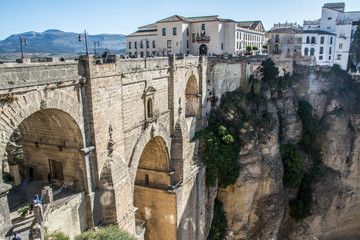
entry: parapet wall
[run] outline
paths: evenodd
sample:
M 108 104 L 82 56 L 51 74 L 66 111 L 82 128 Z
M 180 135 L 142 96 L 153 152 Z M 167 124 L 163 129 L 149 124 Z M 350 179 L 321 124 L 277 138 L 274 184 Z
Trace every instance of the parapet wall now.
M 26 64 L 8 63 L 0 65 L 0 90 L 12 89 L 14 90 L 18 88 L 30 87 L 49 84 L 52 83 L 60 83 L 66 81 L 78 81 L 81 77 L 79 73 L 78 61 L 66 61 L 68 62 L 46 63 L 32 63 Z

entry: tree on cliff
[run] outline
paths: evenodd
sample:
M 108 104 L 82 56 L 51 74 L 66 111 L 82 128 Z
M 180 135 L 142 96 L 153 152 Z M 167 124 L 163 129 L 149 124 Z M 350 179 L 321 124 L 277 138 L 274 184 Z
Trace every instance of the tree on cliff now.
M 263 75 L 262 80 L 265 82 L 269 82 L 276 79 L 277 78 L 279 73 L 279 69 L 277 68 L 275 64 L 271 59 L 272 58 L 269 58 L 262 62 L 260 70 Z
M 354 63 L 356 68 L 359 66 L 360 62 L 360 23 L 357 27 L 357 29 L 354 35 L 353 41 L 351 45 L 350 52 L 351 57 L 353 62 Z

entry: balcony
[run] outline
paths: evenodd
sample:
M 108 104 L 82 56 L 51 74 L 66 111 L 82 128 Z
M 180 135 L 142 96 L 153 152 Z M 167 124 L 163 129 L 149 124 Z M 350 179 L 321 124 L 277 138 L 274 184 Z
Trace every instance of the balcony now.
M 201 43 L 208 43 L 210 40 L 210 36 L 199 36 L 197 37 L 196 38 L 196 42 Z
M 273 52 L 273 54 L 281 54 L 281 50 L 274 49 Z

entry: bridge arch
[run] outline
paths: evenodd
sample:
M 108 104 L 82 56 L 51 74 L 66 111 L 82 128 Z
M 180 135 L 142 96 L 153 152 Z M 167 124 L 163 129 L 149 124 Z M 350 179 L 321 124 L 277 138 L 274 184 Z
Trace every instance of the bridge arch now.
M 145 223 L 145 239 L 149 240 L 154 239 L 175 239 L 176 233 L 176 194 L 168 191 L 172 191 L 172 177 L 173 173 L 171 170 L 168 148 L 164 139 L 159 136 L 153 136 L 146 144 L 141 154 L 135 179 L 134 194 L 134 206 L 137 210 L 134 217 L 138 220 Z

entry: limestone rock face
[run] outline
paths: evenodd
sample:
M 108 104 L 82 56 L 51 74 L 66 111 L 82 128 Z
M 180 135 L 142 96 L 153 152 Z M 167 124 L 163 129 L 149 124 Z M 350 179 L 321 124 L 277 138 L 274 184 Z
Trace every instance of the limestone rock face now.
M 218 198 L 223 202 L 228 221 L 228 232 L 227 239 L 290 239 L 294 240 L 311 239 L 360 239 L 360 164 L 360 111 L 359 102 L 351 102 L 355 99 L 341 83 L 341 78 L 330 74 L 318 71 L 312 68 L 303 67 L 299 70 L 295 66 L 295 71 L 301 72 L 302 77 L 284 89 L 264 93 L 268 99 L 266 109 L 272 116 L 272 121 L 273 130 L 269 133 L 258 133 L 253 139 L 247 142 L 240 152 L 238 160 L 241 166 L 240 176 L 235 184 L 224 189 L 219 189 Z M 301 138 L 302 124 L 297 114 L 298 102 L 302 99 L 308 101 L 313 107 L 314 115 L 320 120 L 323 127 L 320 138 L 320 142 L 323 155 L 323 162 L 320 167 L 321 175 L 313 184 L 311 215 L 298 223 L 290 215 L 289 202 L 297 197 L 297 191 L 283 186 L 282 178 L 283 174 L 283 166 L 279 150 L 280 142 L 297 144 Z M 311 161 L 306 157 L 305 171 L 308 171 Z
M 267 239 L 276 238 L 283 216 L 285 209 L 285 200 L 283 192 L 282 179 L 282 175 L 283 169 L 279 152 L 278 137 L 278 124 L 275 105 L 269 102 L 267 109 L 272 116 L 273 121 L 275 121 L 275 127 L 269 134 L 261 133 L 254 140 L 247 143 L 239 155 L 239 161 L 241 168 L 240 176 L 235 184 L 224 189 L 219 188 L 218 197 L 224 204 L 224 209 L 227 214 L 229 229 L 227 239 Z

